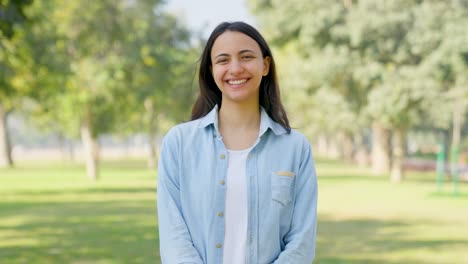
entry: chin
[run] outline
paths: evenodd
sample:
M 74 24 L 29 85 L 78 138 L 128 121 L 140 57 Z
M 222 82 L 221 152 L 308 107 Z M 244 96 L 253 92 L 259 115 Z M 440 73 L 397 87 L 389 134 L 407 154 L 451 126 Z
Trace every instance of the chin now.
M 254 98 L 249 96 L 232 96 L 234 97 L 229 97 L 225 99 L 227 100 L 234 103 L 246 103 L 251 102 L 256 99 Z M 258 100 L 258 99 L 255 100 L 259 101 Z

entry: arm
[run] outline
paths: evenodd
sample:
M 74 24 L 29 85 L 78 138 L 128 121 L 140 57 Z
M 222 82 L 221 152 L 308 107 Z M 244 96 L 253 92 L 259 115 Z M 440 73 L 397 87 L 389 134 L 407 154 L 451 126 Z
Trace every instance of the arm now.
M 284 238 L 286 245 L 284 250 L 275 261 L 274 264 L 284 264 L 288 263 L 295 264 L 311 264 L 315 255 L 315 241 L 316 233 L 317 211 L 317 180 L 310 145 L 306 143 L 307 148 L 303 157 L 299 171 L 296 180 L 296 184 L 295 201 L 291 227 L 289 231 Z
M 198 264 L 204 264 L 193 244 L 192 239 L 182 214 L 181 205 L 179 183 L 179 173 L 180 169 L 178 164 L 179 158 L 177 154 L 178 150 L 177 138 L 174 130 L 171 130 L 166 136 L 163 142 L 158 169 L 157 203 L 158 211 L 158 217 L 160 244 L 160 250 L 162 263 L 173 264 L 189 263 Z

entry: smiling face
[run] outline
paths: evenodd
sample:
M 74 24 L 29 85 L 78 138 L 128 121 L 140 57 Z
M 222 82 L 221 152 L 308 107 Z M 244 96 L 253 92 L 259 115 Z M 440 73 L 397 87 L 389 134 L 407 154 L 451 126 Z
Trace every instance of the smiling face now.
M 259 104 L 259 89 L 262 77 L 267 75 L 269 70 L 270 58 L 268 57 L 263 58 L 262 52 L 257 42 L 248 36 L 242 33 L 234 31 L 226 31 L 220 35 L 215 41 L 212 47 L 211 54 L 211 60 L 212 62 L 211 69 L 214 81 L 222 93 L 222 102 L 228 101 L 238 103 L 250 103 Z

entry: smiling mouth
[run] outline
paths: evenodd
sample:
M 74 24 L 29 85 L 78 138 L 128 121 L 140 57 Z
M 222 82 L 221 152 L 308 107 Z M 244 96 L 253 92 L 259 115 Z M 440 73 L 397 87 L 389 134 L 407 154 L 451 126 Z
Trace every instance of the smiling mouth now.
M 247 79 L 242 79 L 238 80 L 228 80 L 227 83 L 231 85 L 239 85 L 244 83 L 247 82 Z

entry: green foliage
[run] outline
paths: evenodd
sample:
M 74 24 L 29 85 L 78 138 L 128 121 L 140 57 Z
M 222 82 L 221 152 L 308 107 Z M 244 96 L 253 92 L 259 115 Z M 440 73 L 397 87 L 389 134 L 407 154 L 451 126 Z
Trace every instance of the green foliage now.
M 377 121 L 389 128 L 403 127 L 408 128 L 422 125 L 447 129 L 450 125 L 452 105 L 462 105 L 466 112 L 468 84 L 467 64 L 468 44 L 466 36 L 468 6 L 465 0 L 442 1 L 399 0 L 395 1 L 373 0 L 353 0 L 331 1 L 308 0 L 276 1 L 257 0 L 250 2 L 250 6 L 259 19 L 262 30 L 273 45 L 277 54 L 282 83 L 286 88 L 286 102 L 293 113 L 302 113 L 297 119 L 299 123 L 315 127 L 307 130 L 328 133 L 331 127 L 347 132 L 355 125 L 369 127 L 371 122 Z M 323 89 L 333 90 L 330 94 L 339 94 L 343 99 L 339 101 L 323 101 Z M 354 118 L 329 118 L 327 109 L 336 107 L 336 117 L 346 110 Z M 314 104 L 315 101 L 328 103 Z M 326 120 L 326 124 L 318 120 Z
M 9 39 L 13 38 L 14 32 L 14 25 L 20 23 L 24 22 L 26 19 L 24 12 L 25 7 L 31 4 L 34 0 L 0 0 L 0 34 Z
M 395 127 L 407 127 L 411 124 L 415 124 L 421 118 L 422 104 L 434 101 L 439 100 L 438 86 L 433 80 L 422 77 L 419 79 L 413 78 L 418 75 L 418 68 L 409 66 L 405 67 L 401 67 L 395 70 L 389 70 L 383 73 L 382 78 L 382 84 L 378 86 L 369 93 L 369 102 L 367 110 L 374 120 L 378 120 L 383 124 L 390 128 Z
M 159 129 L 163 128 L 160 122 L 165 119 L 172 120 L 172 123 L 181 121 L 187 118 L 192 100 L 192 83 L 195 70 L 196 51 L 190 44 L 191 34 L 172 15 L 157 11 L 156 17 L 152 9 L 140 4 L 136 4 L 126 10 L 132 18 L 125 46 L 127 72 L 128 76 L 127 84 L 129 88 L 127 110 L 127 122 L 121 124 L 119 131 L 127 133 L 141 132 L 142 124 L 147 131 L 153 118 L 158 119 Z M 151 109 L 149 113 L 146 105 L 151 102 Z
M 30 88 L 30 84 L 33 78 L 33 74 L 30 67 L 32 62 L 30 56 L 30 52 L 23 44 L 22 39 L 25 34 L 22 27 L 18 27 L 19 24 L 23 24 L 26 19 L 24 12 L 24 8 L 29 5 L 32 1 L 26 0 L 9 1 L 3 0 L 0 3 L 0 103 L 7 111 L 11 111 L 14 107 L 20 101 L 21 97 L 27 95 L 31 92 Z
M 80 125 L 84 122 L 90 123 L 95 136 L 104 133 L 115 133 L 124 134 L 138 132 L 148 126 L 144 104 L 147 99 L 153 101 L 155 113 L 163 114 L 170 120 L 180 120 L 183 112 L 187 116 L 187 102 L 186 98 L 190 98 L 191 78 L 186 72 L 194 68 L 186 62 L 193 59 L 193 50 L 189 42 L 190 34 L 174 17 L 163 12 L 160 0 L 128 1 L 75 1 L 71 3 L 60 1 L 37 1 L 27 10 L 33 21 L 26 30 L 28 34 L 24 41 L 31 50 L 35 63 L 32 68 L 40 73 L 35 76 L 33 85 L 36 92 L 36 103 L 29 106 L 32 120 L 47 129 L 58 130 L 69 137 L 78 137 Z

